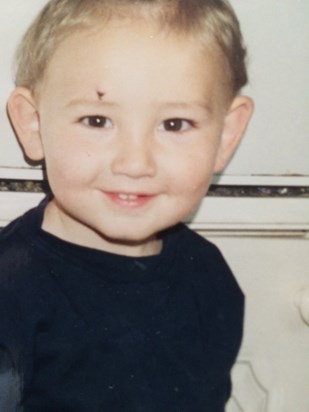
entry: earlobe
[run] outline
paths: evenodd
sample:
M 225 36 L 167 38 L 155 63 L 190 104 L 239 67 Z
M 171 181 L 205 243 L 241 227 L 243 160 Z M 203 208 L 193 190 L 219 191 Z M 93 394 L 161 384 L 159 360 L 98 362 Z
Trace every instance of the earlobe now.
M 30 91 L 26 88 L 18 87 L 12 93 L 8 101 L 7 109 L 10 120 L 20 143 L 26 155 L 30 160 L 35 161 L 43 160 L 44 154 L 41 138 L 40 131 L 39 117 L 34 99 Z
M 251 98 L 244 96 L 236 96 L 233 101 L 225 118 L 222 136 L 215 164 L 215 173 L 221 172 L 227 165 L 239 144 L 244 134 L 252 115 L 254 108 L 253 102 Z

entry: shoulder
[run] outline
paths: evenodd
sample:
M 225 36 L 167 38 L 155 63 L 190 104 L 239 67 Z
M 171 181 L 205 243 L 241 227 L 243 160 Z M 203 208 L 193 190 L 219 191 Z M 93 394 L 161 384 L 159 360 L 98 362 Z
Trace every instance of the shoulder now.
M 47 195 L 37 206 L 25 212 L 25 213 L 14 220 L 5 227 L 0 229 L 0 243 L 1 249 L 13 242 L 14 243 L 19 240 L 27 242 L 36 234 L 41 225 L 43 218 L 44 211 L 45 207 L 48 203 L 50 201 L 51 195 Z
M 31 333 L 30 326 L 32 324 L 47 311 L 52 301 L 50 296 L 52 283 L 50 281 L 45 266 L 45 257 L 41 258 L 36 247 L 36 241 L 37 231 L 35 226 L 38 212 L 37 208 L 31 210 L 11 223 L 1 231 L 0 236 L 0 313 L 6 316 L 0 316 L 0 346 L 5 346 L 3 341 L 10 343 L 10 339 L 15 340 L 16 336 L 22 333 L 26 335 Z
M 241 306 L 243 299 L 243 294 L 235 277 L 219 248 L 214 244 L 199 234 L 190 229 L 186 226 L 182 224 L 175 227 L 174 240 L 177 244 L 180 264 L 188 274 L 192 282 L 196 284 L 198 289 L 205 294 L 210 292 L 214 298 L 224 304 L 224 302 L 239 302 Z
M 186 227 L 181 227 L 181 256 L 186 256 L 186 260 L 191 261 L 190 271 L 186 275 L 190 277 L 195 296 L 201 312 L 201 318 L 205 323 L 205 329 L 211 330 L 211 340 L 218 353 L 220 352 L 220 361 L 232 365 L 241 343 L 243 328 L 244 311 L 245 297 L 236 279 L 229 266 L 218 247 L 205 238 Z
M 184 224 L 178 224 L 173 230 L 172 237 L 172 241 L 177 244 L 177 247 L 181 254 L 186 257 L 189 257 L 191 261 L 196 259 L 198 263 L 199 262 L 207 263 L 207 267 L 210 267 L 217 263 L 226 263 L 221 252 L 217 246 L 211 242 L 201 235 L 189 228 Z
M 38 231 L 40 215 L 42 211 L 40 206 L 30 210 L 12 222 L 0 231 L 0 290 L 7 290 L 16 288 L 20 284 L 27 283 L 27 277 L 30 276 L 35 272 L 33 266 L 36 259 L 34 258 L 35 244 Z
M 32 211 L 31 211 L 13 221 L 0 232 L 0 280 L 6 274 L 17 270 L 18 267 L 23 265 L 31 250 L 31 241 L 30 230 L 27 230 L 27 222 Z

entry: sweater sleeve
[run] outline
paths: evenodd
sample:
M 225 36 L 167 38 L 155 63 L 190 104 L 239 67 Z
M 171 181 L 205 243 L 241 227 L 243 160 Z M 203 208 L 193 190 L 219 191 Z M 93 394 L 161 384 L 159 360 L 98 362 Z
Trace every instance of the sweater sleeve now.
M 204 240 L 196 242 L 195 256 L 192 252 L 192 257 L 196 262 L 196 271 L 199 275 L 195 279 L 195 291 L 200 313 L 201 330 L 205 347 L 207 362 L 210 371 L 209 380 L 210 397 L 213 401 L 212 405 L 217 405 L 211 411 L 223 411 L 225 402 L 230 398 L 232 388 L 230 372 L 234 364 L 242 342 L 245 301 L 245 297 L 234 276 L 219 249 L 214 245 Z

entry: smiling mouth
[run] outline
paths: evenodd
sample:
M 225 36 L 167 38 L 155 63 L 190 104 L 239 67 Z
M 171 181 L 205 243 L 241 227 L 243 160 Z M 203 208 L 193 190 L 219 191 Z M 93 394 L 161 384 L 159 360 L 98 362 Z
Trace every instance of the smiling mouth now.
M 114 192 L 105 192 L 105 194 L 112 202 L 114 204 L 121 207 L 137 208 L 140 207 L 145 206 L 156 196 L 141 193 L 141 194 L 134 193 Z

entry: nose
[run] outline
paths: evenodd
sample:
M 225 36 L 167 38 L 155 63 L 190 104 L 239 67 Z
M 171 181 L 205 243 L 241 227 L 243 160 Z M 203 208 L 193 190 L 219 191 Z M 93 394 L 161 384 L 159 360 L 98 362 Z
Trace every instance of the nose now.
M 131 178 L 152 177 L 156 172 L 156 168 L 154 143 L 152 139 L 147 136 L 139 135 L 121 137 L 117 138 L 118 142 L 114 154 L 111 167 L 113 174 L 118 175 L 124 175 Z

